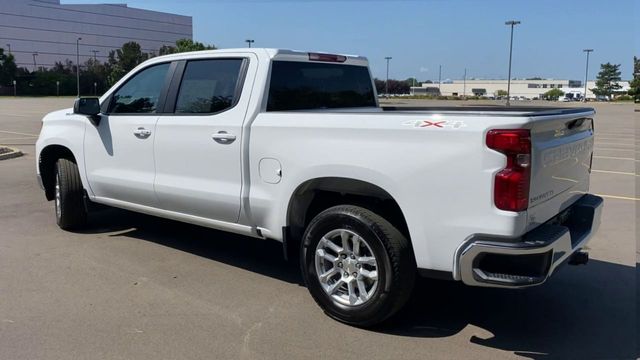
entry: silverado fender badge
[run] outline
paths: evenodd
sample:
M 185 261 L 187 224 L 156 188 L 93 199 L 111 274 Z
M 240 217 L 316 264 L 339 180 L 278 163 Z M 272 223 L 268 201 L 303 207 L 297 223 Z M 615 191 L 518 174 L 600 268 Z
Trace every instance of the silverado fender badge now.
M 462 121 L 448 121 L 426 120 L 410 120 L 401 124 L 407 126 L 411 126 L 417 128 L 445 128 L 458 129 L 468 126 Z

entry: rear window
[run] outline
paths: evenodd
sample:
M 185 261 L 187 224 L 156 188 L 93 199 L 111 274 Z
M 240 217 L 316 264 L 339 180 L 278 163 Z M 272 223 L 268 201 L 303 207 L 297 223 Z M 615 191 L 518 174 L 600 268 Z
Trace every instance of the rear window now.
M 267 111 L 279 111 L 342 108 L 367 107 L 375 107 L 376 103 L 370 75 L 367 67 L 350 65 L 284 61 L 274 61 L 272 65 L 271 80 L 267 107 Z

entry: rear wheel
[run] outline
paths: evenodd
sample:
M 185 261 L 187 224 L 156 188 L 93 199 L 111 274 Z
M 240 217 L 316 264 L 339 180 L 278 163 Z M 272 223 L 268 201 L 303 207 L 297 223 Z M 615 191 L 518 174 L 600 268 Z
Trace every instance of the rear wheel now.
M 71 161 L 66 159 L 59 159 L 56 164 L 55 171 L 55 199 L 54 204 L 55 207 L 56 221 L 59 227 L 65 230 L 76 230 L 85 226 L 87 221 L 87 211 L 84 202 L 84 191 L 77 165 Z
M 385 320 L 398 311 L 407 301 L 411 293 L 415 280 L 416 266 L 409 242 L 395 227 L 383 218 L 364 208 L 348 205 L 342 205 L 327 209 L 313 219 L 305 232 L 301 255 L 303 275 L 309 290 L 314 299 L 329 316 L 342 322 L 358 326 L 370 326 Z

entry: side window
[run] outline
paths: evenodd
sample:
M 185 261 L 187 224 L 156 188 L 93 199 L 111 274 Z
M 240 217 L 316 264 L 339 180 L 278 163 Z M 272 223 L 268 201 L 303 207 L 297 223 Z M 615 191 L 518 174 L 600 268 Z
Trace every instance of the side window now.
M 176 101 L 175 113 L 216 113 L 227 109 L 233 107 L 235 98 L 236 86 L 239 78 L 243 59 L 211 59 L 207 60 L 196 60 L 187 62 Z
M 110 113 L 155 113 L 157 107 L 160 94 L 164 84 L 169 67 L 168 63 L 147 68 L 136 74 L 114 93 Z

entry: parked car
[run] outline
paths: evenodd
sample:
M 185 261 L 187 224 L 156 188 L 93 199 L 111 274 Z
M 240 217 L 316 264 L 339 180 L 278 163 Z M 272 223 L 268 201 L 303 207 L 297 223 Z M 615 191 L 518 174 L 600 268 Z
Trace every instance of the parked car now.
M 287 257 L 299 257 L 304 279 L 313 299 L 331 317 L 349 324 L 368 327 L 394 315 L 410 297 L 416 275 L 456 280 L 472 286 L 518 288 L 543 284 L 564 263 L 584 263 L 588 259 L 583 249 L 599 226 L 603 200 L 588 193 L 593 145 L 593 108 L 476 107 L 435 107 L 421 108 L 379 107 L 367 60 L 363 57 L 255 48 L 194 52 L 155 57 L 137 66 L 100 98 L 77 98 L 74 107 L 46 114 L 36 146 L 37 176 L 48 200 L 53 200 L 57 224 L 66 231 L 87 227 L 87 204 L 97 203 L 263 239 L 280 241 Z

